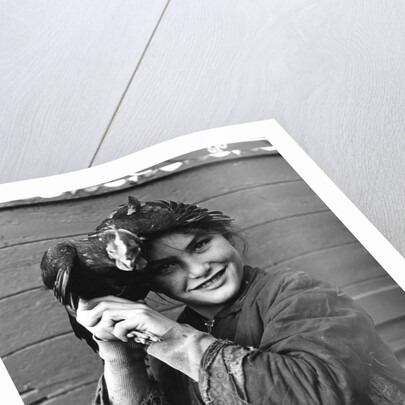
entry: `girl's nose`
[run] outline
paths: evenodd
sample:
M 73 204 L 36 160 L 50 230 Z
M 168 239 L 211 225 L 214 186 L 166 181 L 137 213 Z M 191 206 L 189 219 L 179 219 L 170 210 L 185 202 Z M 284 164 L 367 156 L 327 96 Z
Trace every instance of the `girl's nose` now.
M 203 261 L 199 262 L 197 261 L 193 261 L 193 262 L 189 264 L 189 269 L 188 274 L 190 278 L 198 278 L 207 276 L 210 270 L 210 264 L 207 262 Z

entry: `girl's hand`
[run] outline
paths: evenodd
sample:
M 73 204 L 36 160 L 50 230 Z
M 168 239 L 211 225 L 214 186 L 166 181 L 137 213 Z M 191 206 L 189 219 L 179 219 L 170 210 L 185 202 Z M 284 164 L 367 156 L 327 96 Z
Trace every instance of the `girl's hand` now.
M 149 307 L 142 301 L 135 302 L 113 296 L 107 296 L 93 299 L 88 301 L 80 300 L 77 313 L 77 321 L 85 327 L 97 338 L 103 340 L 121 340 L 125 342 L 136 337 L 140 331 L 146 336 L 153 335 L 159 338 L 165 334 L 169 329 L 178 323 L 173 321 Z

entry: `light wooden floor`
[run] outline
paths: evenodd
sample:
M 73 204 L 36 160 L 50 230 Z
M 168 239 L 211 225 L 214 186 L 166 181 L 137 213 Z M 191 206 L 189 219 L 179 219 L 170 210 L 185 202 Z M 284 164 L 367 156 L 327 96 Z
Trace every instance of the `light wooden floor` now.
M 73 1 L 29 0 L 22 2 L 4 0 L 0 6 L 0 182 L 9 182 L 77 170 L 115 159 L 166 139 L 203 129 L 270 118 L 275 118 L 376 226 L 401 253 L 405 255 L 405 223 L 403 212 L 405 204 L 404 124 L 405 90 L 405 3 L 400 0 L 361 0 L 354 2 L 331 0 L 222 0 L 169 0 Z

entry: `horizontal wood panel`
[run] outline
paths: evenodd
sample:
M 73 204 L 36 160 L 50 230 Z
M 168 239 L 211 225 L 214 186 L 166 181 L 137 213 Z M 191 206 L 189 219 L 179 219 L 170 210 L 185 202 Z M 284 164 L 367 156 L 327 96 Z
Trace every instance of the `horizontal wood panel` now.
M 90 382 L 81 387 L 70 389 L 66 392 L 54 394 L 49 399 L 45 399 L 38 403 L 38 401 L 35 405 L 87 405 L 91 404 L 94 399 L 97 382 Z M 33 403 L 34 399 L 31 395 L 23 395 L 22 397 L 26 404 Z
M 376 327 L 379 334 L 386 344 L 387 344 L 392 348 L 395 353 L 405 350 L 405 316 L 401 315 L 401 316 L 390 321 L 377 325 Z
M 359 296 L 355 297 L 358 302 L 373 318 L 376 324 L 383 323 L 393 319 L 399 319 L 404 314 L 405 302 L 405 296 L 404 291 L 389 278 L 385 280 L 371 280 L 369 283 L 369 288 L 367 292 Z
M 243 229 L 247 227 L 251 227 L 261 223 L 266 223 L 296 214 L 310 213 L 320 210 L 327 210 L 325 206 L 303 182 L 280 183 L 260 186 L 246 190 L 239 190 L 235 192 L 214 198 L 204 203 L 207 208 L 216 209 L 220 208 L 236 219 L 235 224 Z M 42 256 L 46 249 L 55 244 L 57 240 L 47 240 L 19 245 L 0 249 L 0 258 L 3 270 L 0 274 L 0 298 L 11 295 L 29 288 L 42 285 L 39 266 Z M 81 217 L 88 218 L 88 214 L 84 208 L 82 214 L 73 215 L 69 218 L 75 221 L 71 225 L 71 231 L 83 231 Z M 47 216 L 41 221 L 41 228 L 44 233 L 48 229 L 54 231 L 53 224 L 53 217 Z M 61 220 L 65 216 L 60 212 L 56 219 Z M 62 225 L 58 224 L 57 231 L 63 231 Z M 66 239 L 60 237 L 58 241 Z M 42 208 L 48 212 L 47 207 Z M 87 231 L 93 229 L 88 227 Z M 77 225 L 77 229 L 72 228 Z M 20 269 L 17 273 L 16 268 Z
M 36 344 L 56 335 L 71 333 L 71 329 L 65 309 L 56 300 L 51 291 L 45 291 L 41 289 L 32 291 L 8 298 L 2 300 L 0 308 L 0 323 L 2 326 L 0 332 L 0 356 L 2 357 L 28 346 Z M 72 341 L 77 339 L 73 336 L 71 336 Z
M 255 241 L 249 245 L 249 250 L 246 256 L 249 263 L 263 267 L 267 267 L 315 251 L 354 242 L 355 238 L 331 212 L 323 212 L 304 215 L 272 222 L 269 224 L 264 223 L 250 229 L 245 232 L 248 241 Z
M 29 242 L 34 240 L 49 239 L 67 235 L 85 234 L 93 229 L 114 209 L 119 205 L 126 203 L 128 195 L 134 195 L 141 199 L 170 199 L 189 202 L 204 202 L 221 195 L 266 184 L 299 180 L 299 177 L 280 156 L 275 155 L 214 164 L 192 169 L 188 171 L 130 189 L 105 195 L 99 197 L 40 205 L 29 206 L 23 209 L 19 208 L 6 209 L 0 210 L 0 247 Z
M 26 392 L 35 391 L 38 398 L 42 398 L 49 395 L 73 389 L 86 383 L 93 383 L 96 378 L 102 374 L 102 364 L 100 358 L 85 343 L 74 340 L 69 336 L 62 336 L 49 341 L 45 341 L 33 348 L 29 348 L 14 354 L 3 359 L 5 365 L 11 376 L 18 390 L 22 393 Z
M 281 219 L 292 216 L 315 212 L 322 210 L 329 210 L 326 206 L 303 181 L 295 181 L 297 182 L 280 183 L 265 185 L 238 191 L 223 195 L 219 195 L 211 199 L 204 202 L 204 206 L 213 209 L 218 206 L 229 215 L 235 219 L 235 224 L 243 229 L 250 228 L 259 224 Z
M 280 264 L 267 269 L 270 270 L 280 268 L 290 268 L 305 271 L 321 279 L 346 290 L 347 287 L 365 280 L 383 276 L 389 277 L 386 272 L 364 248 L 360 243 L 355 242 L 308 253 L 302 256 L 284 261 Z M 355 293 L 352 288 L 351 293 Z
M 32 289 L 38 288 L 45 289 L 42 282 L 40 268 L 40 263 L 43 253 L 56 241 L 47 241 L 49 240 L 31 243 L 24 245 L 19 245 L 4 249 L 0 249 L 0 260 L 1 264 L 0 279 L 0 303 L 3 298 Z

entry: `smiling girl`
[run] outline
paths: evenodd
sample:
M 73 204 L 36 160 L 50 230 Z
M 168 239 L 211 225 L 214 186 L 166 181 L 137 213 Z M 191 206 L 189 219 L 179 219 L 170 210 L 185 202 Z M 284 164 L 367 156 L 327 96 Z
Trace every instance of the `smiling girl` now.
M 320 404 L 328 405 L 405 404 L 405 372 L 392 353 L 377 335 L 371 318 L 358 304 L 340 290 L 303 272 L 292 270 L 265 271 L 244 264 L 241 256 L 234 244 L 235 235 L 230 218 L 218 211 L 211 211 L 192 205 L 151 201 L 139 203 L 119 212 L 101 226 L 122 223 L 122 218 L 130 220 L 129 230 L 143 239 L 145 243 L 141 253 L 148 263 L 146 269 L 151 290 L 182 302 L 186 307 L 176 322 L 147 306 L 143 301 L 135 302 L 112 296 L 80 301 L 76 319 L 92 333 L 99 346 L 99 355 L 104 361 L 104 373 L 99 382 L 95 403 L 104 405 L 153 404 L 191 405 L 196 404 Z M 139 331 L 152 335 L 152 343 L 145 345 L 132 341 Z M 148 374 L 144 360 L 146 352 L 150 360 L 152 373 Z

